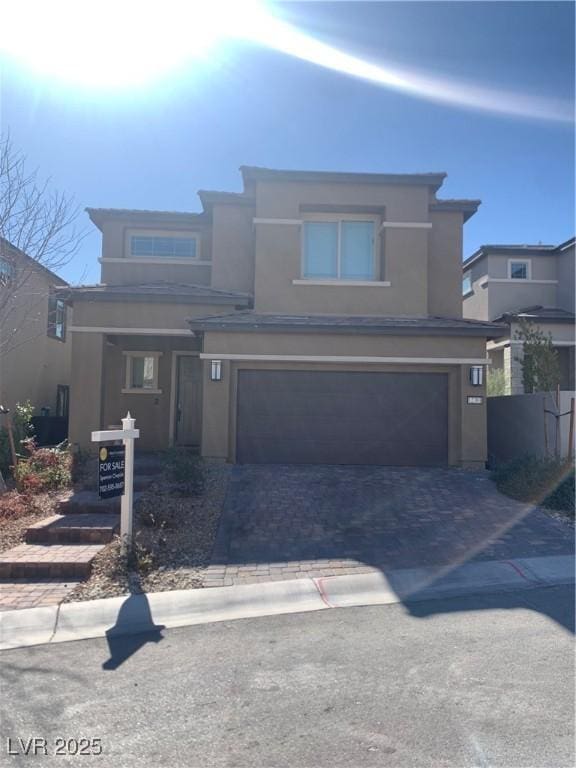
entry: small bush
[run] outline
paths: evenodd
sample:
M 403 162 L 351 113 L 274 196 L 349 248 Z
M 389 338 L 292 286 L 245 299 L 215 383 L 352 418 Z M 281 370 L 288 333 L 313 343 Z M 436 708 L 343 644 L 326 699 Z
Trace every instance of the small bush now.
M 157 559 L 152 550 L 140 543 L 136 537 L 132 543 L 132 545 L 126 556 L 126 563 L 129 570 L 134 571 L 141 575 L 147 575 L 157 567 Z
M 68 449 L 59 447 L 55 448 L 38 448 L 33 439 L 23 441 L 29 457 L 20 461 L 14 472 L 17 487 L 20 491 L 32 493 L 39 493 L 44 491 L 64 488 L 70 486 L 71 480 L 72 457 Z
M 506 394 L 506 378 L 504 368 L 499 369 L 489 369 L 487 376 L 487 396 L 490 397 L 502 396 Z
M 175 448 L 168 451 L 166 455 L 167 472 L 169 479 L 181 486 L 180 490 L 187 495 L 200 495 L 204 492 L 205 486 L 205 466 L 201 457 L 184 449 Z
M 16 451 L 19 455 L 22 449 L 22 442 L 31 436 L 33 429 L 31 423 L 34 408 L 29 400 L 24 403 L 18 403 L 11 415 L 13 436 Z M 0 429 L 0 471 L 6 477 L 10 471 L 13 463 L 10 446 L 8 430 L 5 426 Z
M 27 514 L 31 511 L 29 499 L 25 495 L 21 494 L 16 491 L 11 491 L 0 495 L 0 520 L 7 520 L 19 518 Z
M 526 456 L 501 466 L 494 471 L 493 477 L 499 490 L 503 493 L 518 500 L 536 503 L 549 508 L 565 512 L 573 517 L 575 508 L 575 471 L 573 462 L 561 461 L 553 459 L 539 459 L 533 456 Z

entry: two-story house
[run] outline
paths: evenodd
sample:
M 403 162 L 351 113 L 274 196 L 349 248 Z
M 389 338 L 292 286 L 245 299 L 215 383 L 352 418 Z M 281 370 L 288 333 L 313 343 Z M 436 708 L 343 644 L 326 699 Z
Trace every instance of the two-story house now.
M 520 320 L 525 318 L 550 336 L 558 353 L 560 366 L 560 387 L 564 390 L 574 390 L 575 346 L 575 237 L 559 245 L 483 245 L 463 262 L 463 304 L 465 317 L 480 320 L 490 320 L 507 324 L 507 332 L 502 338 L 489 340 L 487 346 L 493 369 L 504 369 L 507 395 L 524 393 L 522 373 L 522 341 L 516 338 Z
M 242 166 L 243 193 L 199 192 L 203 213 L 88 209 L 89 216 L 102 233 L 102 283 L 60 292 L 74 308 L 70 439 L 88 447 L 92 430 L 115 424 L 130 410 L 141 431 L 139 449 L 161 449 L 171 444 L 198 446 L 203 456 L 235 462 L 483 466 L 486 456 L 485 372 L 487 339 L 502 335 L 504 327 L 462 318 L 461 277 L 463 223 L 478 209 L 477 200 L 440 200 L 436 196 L 446 174 L 380 174 L 283 171 Z
M 32 402 L 37 416 L 43 411 L 66 419 L 68 414 L 68 397 L 71 363 L 71 349 L 67 328 L 70 312 L 63 300 L 55 296 L 54 289 L 68 286 L 66 281 L 0 237 L 0 404 L 12 411 L 17 403 Z

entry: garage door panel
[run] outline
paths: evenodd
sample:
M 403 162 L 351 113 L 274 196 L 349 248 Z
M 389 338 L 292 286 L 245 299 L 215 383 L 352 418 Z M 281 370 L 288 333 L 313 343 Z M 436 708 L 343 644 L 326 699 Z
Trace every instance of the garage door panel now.
M 447 463 L 448 382 L 446 374 L 284 371 L 240 371 L 238 381 L 237 460 L 242 463 L 327 463 L 348 464 L 443 465 Z

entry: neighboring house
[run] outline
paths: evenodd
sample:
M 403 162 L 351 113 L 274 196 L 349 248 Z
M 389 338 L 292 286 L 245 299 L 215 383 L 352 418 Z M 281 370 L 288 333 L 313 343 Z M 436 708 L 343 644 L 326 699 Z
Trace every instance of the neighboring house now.
M 516 338 L 520 319 L 530 320 L 546 334 L 550 334 L 559 356 L 561 381 L 560 385 L 562 390 L 574 390 L 575 305 L 575 237 L 559 245 L 484 245 L 463 262 L 463 304 L 465 317 L 506 323 L 508 332 L 501 338 L 488 341 L 487 347 L 494 369 L 505 369 L 506 394 L 524 393 L 521 359 L 523 343 Z
M 55 296 L 54 288 L 67 286 L 66 281 L 0 237 L 0 404 L 12 410 L 16 404 L 29 400 L 35 407 L 35 415 L 40 415 L 43 409 L 49 409 L 50 414 L 67 417 L 71 359 L 71 349 L 67 329 L 70 311 L 62 299 Z
M 198 214 L 88 208 L 91 220 L 102 232 L 101 284 L 58 291 L 74 308 L 70 439 L 89 448 L 91 430 L 116 425 L 129 410 L 141 431 L 139 450 L 163 449 L 171 444 L 198 446 L 204 456 L 236 462 L 483 466 L 486 458 L 486 416 L 483 385 L 473 385 L 470 378 L 484 372 L 487 338 L 503 335 L 503 326 L 462 319 L 461 280 L 463 222 L 475 212 L 480 201 L 436 199 L 446 174 L 380 174 L 280 171 L 243 166 L 243 193 L 199 192 L 204 211 Z

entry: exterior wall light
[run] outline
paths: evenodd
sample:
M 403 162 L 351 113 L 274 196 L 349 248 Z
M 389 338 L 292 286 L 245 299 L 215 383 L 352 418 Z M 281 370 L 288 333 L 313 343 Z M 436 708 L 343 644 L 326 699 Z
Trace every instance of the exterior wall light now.
M 470 384 L 474 386 L 482 386 L 483 382 L 483 366 L 480 365 L 476 366 L 470 366 Z
M 222 381 L 222 360 L 211 360 L 210 379 L 212 381 Z

